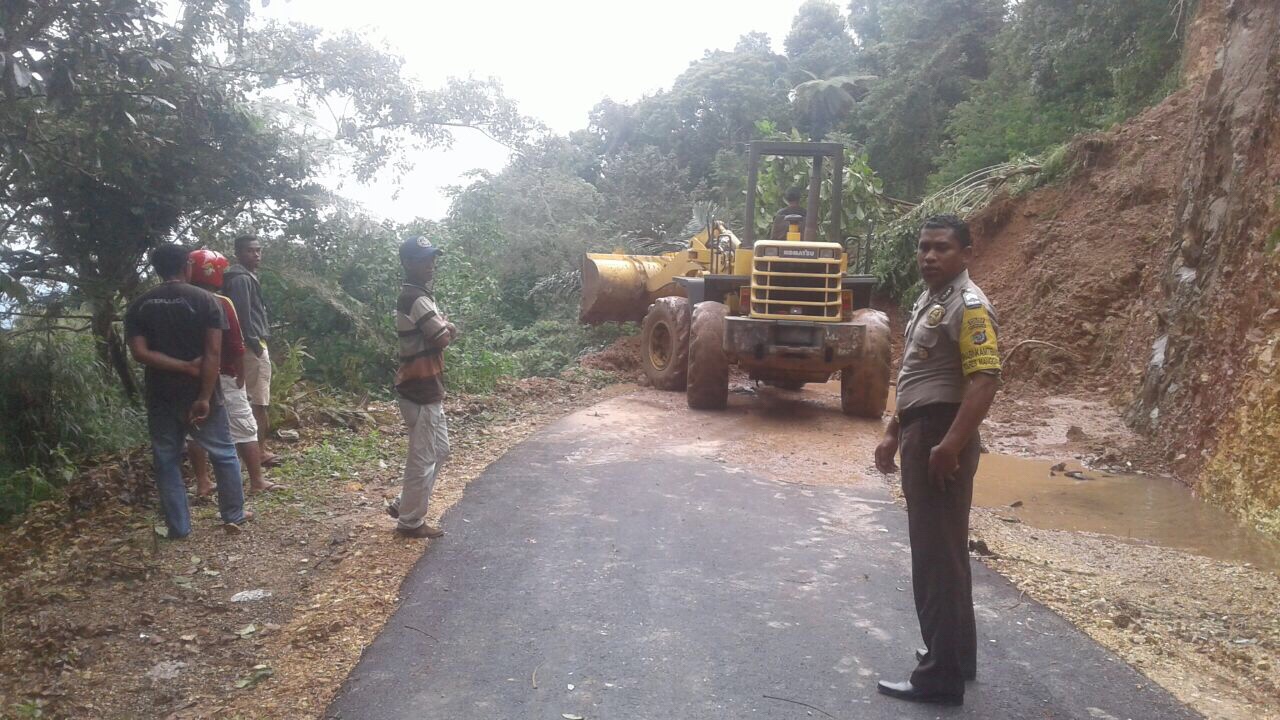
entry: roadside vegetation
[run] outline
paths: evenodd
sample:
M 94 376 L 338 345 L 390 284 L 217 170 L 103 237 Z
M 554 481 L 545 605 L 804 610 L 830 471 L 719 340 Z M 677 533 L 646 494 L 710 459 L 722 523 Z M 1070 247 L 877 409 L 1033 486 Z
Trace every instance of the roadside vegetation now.
M 1023 0 L 862 0 L 843 5 L 811 0 L 800 8 L 786 37 L 746 34 L 732 48 L 709 50 L 659 92 L 630 103 L 601 100 L 583 129 L 558 137 L 521 114 L 496 81 L 467 79 L 428 89 L 417 84 L 394 54 L 354 32 L 330 37 L 314 29 L 261 21 L 246 0 L 191 0 L 177 16 L 160 0 L 72 0 L 56 3 L 13 3 L 0 9 L 6 59 L 0 89 L 0 188 L 0 522 L 14 521 L 33 503 L 55 499 L 85 461 L 138 447 L 145 431 L 137 400 L 141 376 L 124 351 L 119 323 L 125 304 L 151 284 L 146 252 L 168 239 L 227 251 L 234 234 L 253 229 L 265 239 L 264 287 L 278 334 L 277 420 L 290 425 L 291 404 L 321 397 L 386 397 L 393 363 L 391 309 L 400 282 L 394 243 L 408 233 L 424 233 L 448 253 L 437 291 L 465 334 L 449 355 L 449 386 L 470 393 L 489 393 L 503 377 L 555 376 L 584 353 L 605 347 L 629 329 L 581 327 L 576 321 L 576 269 L 583 251 L 661 252 L 676 247 L 711 211 L 741 230 L 746 141 L 768 138 L 836 139 L 850 150 L 845 183 L 848 233 L 879 237 L 873 269 L 887 294 L 900 301 L 916 283 L 907 247 L 912 205 L 964 212 L 1025 181 L 1027 172 L 1077 133 L 1106 127 L 1157 101 L 1177 85 L 1182 34 L 1193 7 L 1183 0 Z M 499 173 L 476 173 L 455 190 L 447 217 L 401 224 L 376 220 L 319 184 L 335 169 L 361 180 L 403 172 L 409 147 L 448 147 L 454 133 L 479 131 L 513 149 L 511 164 Z M 766 206 L 796 181 L 798 169 L 780 161 L 765 168 L 759 187 Z

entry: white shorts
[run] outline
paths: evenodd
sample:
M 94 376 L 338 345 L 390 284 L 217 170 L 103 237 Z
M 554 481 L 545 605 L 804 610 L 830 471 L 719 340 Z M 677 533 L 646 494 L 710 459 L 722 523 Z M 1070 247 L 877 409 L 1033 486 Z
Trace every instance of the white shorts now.
M 236 379 L 232 376 L 220 375 L 220 385 L 227 412 L 232 442 L 236 444 L 258 441 L 258 430 L 245 388 L 237 387 Z
M 245 390 L 248 395 L 250 404 L 261 406 L 270 406 L 270 389 L 272 373 L 272 367 L 268 350 L 264 342 L 261 357 L 254 354 L 251 350 L 246 348 L 243 358 L 245 381 Z

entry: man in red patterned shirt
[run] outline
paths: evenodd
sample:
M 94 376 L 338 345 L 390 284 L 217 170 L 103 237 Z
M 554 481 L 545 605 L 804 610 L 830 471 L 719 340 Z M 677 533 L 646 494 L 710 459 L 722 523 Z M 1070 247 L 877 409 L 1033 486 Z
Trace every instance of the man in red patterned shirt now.
M 264 479 L 256 423 L 245 389 L 243 357 L 246 350 L 241 327 L 232 300 L 218 293 L 222 286 L 223 275 L 230 263 L 218 252 L 200 248 L 190 254 L 187 269 L 189 282 L 214 294 L 228 321 L 229 329 L 224 331 L 219 381 L 226 405 L 232 440 L 250 477 L 250 492 L 260 492 L 283 488 Z M 214 490 L 209 477 L 206 453 L 197 443 L 188 442 L 188 452 L 196 478 L 196 498 L 208 497 Z

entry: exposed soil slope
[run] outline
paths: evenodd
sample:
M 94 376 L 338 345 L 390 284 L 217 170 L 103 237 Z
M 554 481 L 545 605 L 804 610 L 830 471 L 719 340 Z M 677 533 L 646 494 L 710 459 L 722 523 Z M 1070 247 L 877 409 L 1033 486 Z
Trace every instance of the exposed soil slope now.
M 1079 138 L 1067 152 L 1068 178 L 1029 194 L 995 204 L 975 219 L 978 241 L 974 276 L 1000 309 L 1007 348 L 1032 338 L 1057 346 L 1027 345 L 1008 367 L 1010 378 L 1035 382 L 1058 391 L 1101 391 L 1129 409 L 1129 420 L 1153 440 L 1157 453 L 1206 493 L 1263 528 L 1280 532 L 1280 390 L 1276 381 L 1280 335 L 1280 123 L 1280 6 L 1272 0 L 1205 0 L 1187 38 L 1186 87 L 1115 130 Z
M 976 262 L 971 272 L 1000 312 L 1003 344 L 1010 349 L 1025 339 L 1052 342 L 1067 352 L 1038 347 L 1017 355 L 1009 370 L 1011 378 L 1033 377 L 1060 389 L 1126 388 L 1139 386 L 1155 333 L 1160 269 L 1171 229 L 1181 171 L 1169 158 L 1181 155 L 1189 140 L 1190 116 L 1195 106 L 1193 90 L 1183 90 L 1112 132 L 1094 134 L 1077 140 L 1068 151 L 1070 178 L 1019 198 L 1006 199 L 988 208 L 974 221 Z

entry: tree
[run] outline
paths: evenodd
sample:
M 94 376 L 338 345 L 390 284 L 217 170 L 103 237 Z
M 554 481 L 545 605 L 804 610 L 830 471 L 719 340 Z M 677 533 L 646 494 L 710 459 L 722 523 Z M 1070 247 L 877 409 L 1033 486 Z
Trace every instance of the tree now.
M 5 3 L 0 10 L 5 84 L 0 106 L 2 222 L 0 226 L 0 292 L 19 299 L 34 291 L 47 300 L 88 305 L 101 358 L 115 369 L 126 389 L 133 393 L 132 379 L 114 323 L 121 303 L 140 291 L 147 251 L 168 239 L 207 240 L 227 228 L 266 218 L 282 233 L 296 220 L 322 212 L 329 199 L 315 179 L 339 151 L 347 154 L 362 178 L 371 176 L 408 144 L 446 145 L 451 127 L 475 127 L 515 144 L 531 129 L 493 84 L 462 80 L 437 91 L 420 90 L 402 74 L 399 60 L 350 35 L 328 40 L 311 29 L 279 25 L 251 28 L 246 24 L 247 4 L 241 0 L 189 0 L 179 21 L 167 21 L 162 3 L 145 0 L 67 0 L 56 3 Z M 341 98 L 349 103 L 349 115 L 333 117 L 337 133 L 325 133 L 305 108 Z M 266 91 L 281 85 L 294 91 L 298 107 L 272 100 Z
M 1102 128 L 1119 121 L 1164 96 L 1175 87 L 1181 55 L 1178 18 L 1170 13 L 1169 0 L 1136 0 L 1127 3 L 1050 0 L 1026 0 L 1014 7 L 1011 19 L 994 43 L 991 75 L 975 86 L 969 99 L 957 106 L 948 123 L 949 143 L 935 183 L 944 184 L 967 173 L 1020 155 L 1040 153 L 1080 132 Z
M 734 48 L 734 53 L 741 53 L 772 54 L 772 42 L 770 37 L 767 33 L 759 32 L 750 32 L 740 36 Z
M 606 161 L 601 182 L 597 186 L 602 196 L 603 208 L 602 219 L 612 235 L 622 239 L 642 237 L 660 238 L 681 232 L 689 216 L 689 195 L 684 189 L 688 184 L 688 173 L 678 165 L 673 156 L 663 154 L 656 148 L 627 149 Z
M 851 0 L 849 8 L 849 27 L 853 30 L 856 40 L 860 47 L 869 47 L 877 44 L 883 39 L 883 31 L 880 15 L 880 7 L 884 2 L 892 0 Z
M 1004 0 L 880 0 L 855 3 L 852 9 L 856 26 L 865 34 L 859 59 L 862 69 L 881 78 L 871 89 L 851 129 L 856 137 L 864 138 L 873 164 L 884 178 L 889 194 L 920 198 L 943 146 L 945 126 L 952 109 L 967 97 L 974 83 L 986 78 L 989 72 L 990 43 L 1002 26 L 1005 9 Z
M 603 101 L 592 111 L 589 129 L 597 138 L 606 158 L 628 147 L 651 146 L 672 157 L 688 174 L 687 192 L 709 178 L 718 152 L 754 138 L 756 121 L 766 118 L 786 122 L 790 115 L 787 59 L 760 47 L 740 52 L 712 51 L 694 63 L 675 80 L 671 89 L 645 98 L 631 105 L 624 105 L 608 100 Z
M 827 0 L 808 0 L 798 10 L 784 44 L 787 56 L 791 61 L 793 67 L 812 77 L 831 77 L 849 72 L 854 68 L 856 57 L 856 46 L 853 39 L 847 32 L 847 24 L 838 7 Z
M 873 76 L 857 76 L 845 75 L 827 79 L 814 78 L 801 83 L 793 89 L 793 104 L 797 117 L 797 125 L 808 132 L 813 140 L 819 140 L 839 127 L 853 111 L 857 103 L 867 95 L 870 84 L 877 79 Z

